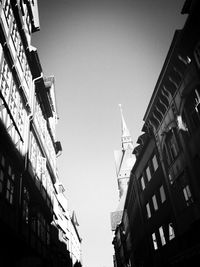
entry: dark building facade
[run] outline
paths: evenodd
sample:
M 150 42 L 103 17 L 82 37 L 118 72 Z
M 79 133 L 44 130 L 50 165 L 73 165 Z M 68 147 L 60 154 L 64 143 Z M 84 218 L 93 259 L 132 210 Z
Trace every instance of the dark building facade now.
M 200 5 L 199 1 L 189 0 L 184 3 L 182 14 L 189 14 L 182 30 L 176 30 L 173 39 L 162 69 L 144 117 L 144 125 L 142 129 L 142 134 L 137 140 L 138 145 L 133 152 L 136 156 L 136 161 L 133 167 L 128 189 L 122 220 L 115 232 L 113 241 L 115 252 L 115 266 L 126 266 L 193 266 L 200 263 L 200 179 L 200 78 L 199 74 L 200 60 Z
M 65 245 L 59 239 L 57 226 L 52 224 L 54 215 L 53 200 L 56 194 L 55 183 L 58 179 L 56 163 L 56 157 L 61 149 L 60 142 L 56 141 L 55 129 L 57 118 L 54 87 L 55 83 L 54 77 L 44 77 L 36 47 L 31 46 L 31 35 L 40 29 L 39 23 L 37 1 L 17 0 L 0 0 L 0 237 L 0 245 L 1 249 L 0 258 L 0 266 L 8 267 L 15 266 L 21 267 L 42 266 L 73 266 L 70 254 Z

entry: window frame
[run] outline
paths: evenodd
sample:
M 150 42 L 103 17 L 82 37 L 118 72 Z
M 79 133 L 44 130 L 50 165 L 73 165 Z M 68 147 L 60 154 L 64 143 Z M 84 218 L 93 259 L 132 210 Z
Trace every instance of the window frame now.
M 146 187 L 144 176 L 142 175 L 140 178 L 140 183 L 142 191 L 144 191 Z
M 189 206 L 194 202 L 193 199 L 191 191 L 189 184 L 188 184 L 184 186 L 183 189 L 184 200 L 185 200 L 187 206 Z
M 150 219 L 152 215 L 151 212 L 150 204 L 148 201 L 146 204 L 146 207 L 147 219 Z
M 199 85 L 193 89 L 187 97 L 187 99 L 184 106 L 184 113 L 186 120 L 186 124 L 187 124 L 190 135 L 191 135 L 197 131 L 200 127 L 200 85 Z
M 172 223 L 169 223 L 168 227 L 170 228 L 168 228 L 169 232 L 169 241 L 173 240 L 175 237 L 176 236 L 175 233 L 174 227 Z
M 155 173 L 156 171 L 157 170 L 159 166 L 157 156 L 155 153 L 152 158 L 152 166 Z
M 24 221 L 24 222 L 28 224 L 30 219 L 29 217 L 30 211 L 30 194 L 26 186 L 24 186 L 23 189 L 23 197 L 22 212 L 22 217 Z
M 158 242 L 155 231 L 153 234 L 152 232 L 152 238 L 154 250 L 158 250 Z
M 149 183 L 152 177 L 151 169 L 149 165 L 150 164 L 148 164 L 145 169 L 145 170 L 146 177 L 148 181 Z
M 157 211 L 159 207 L 158 208 L 158 203 L 155 193 L 152 197 L 152 201 L 153 205 L 155 211 Z
M 166 200 L 166 195 L 165 190 L 163 185 L 161 185 L 159 189 L 160 198 L 162 205 Z
M 180 151 L 180 145 L 179 147 L 178 137 L 176 133 L 176 129 L 174 127 L 167 133 L 164 145 L 164 153 L 168 167 L 170 167 L 172 165 L 179 155 Z
M 15 172 L 14 174 L 13 169 L 9 163 L 8 167 L 7 172 L 5 194 L 5 198 L 11 206 L 12 204 L 13 206 L 14 202 L 15 185 Z
M 160 238 L 161 244 L 162 246 L 166 245 L 166 239 L 164 231 L 163 226 L 160 226 L 159 229 Z

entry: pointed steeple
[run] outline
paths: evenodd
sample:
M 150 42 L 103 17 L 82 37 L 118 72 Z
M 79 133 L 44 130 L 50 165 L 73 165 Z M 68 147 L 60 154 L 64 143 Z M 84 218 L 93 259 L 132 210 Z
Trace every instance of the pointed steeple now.
M 121 138 L 122 144 L 122 148 L 121 150 L 117 150 L 114 152 L 116 168 L 118 186 L 119 196 L 119 202 L 116 211 L 115 211 L 111 213 L 111 223 L 112 231 L 114 231 L 121 221 L 123 213 L 126 197 L 128 186 L 129 180 L 131 173 L 131 171 L 135 161 L 135 158 L 132 152 L 133 152 L 133 144 L 131 136 L 123 116 L 122 108 L 121 104 L 119 104 L 121 116 L 121 120 L 122 132 Z
M 124 150 L 129 149 L 133 149 L 133 144 L 130 133 L 128 129 L 123 115 L 122 106 L 120 103 L 119 105 L 121 116 L 121 122 L 122 132 L 121 139 L 122 143 L 122 147 Z

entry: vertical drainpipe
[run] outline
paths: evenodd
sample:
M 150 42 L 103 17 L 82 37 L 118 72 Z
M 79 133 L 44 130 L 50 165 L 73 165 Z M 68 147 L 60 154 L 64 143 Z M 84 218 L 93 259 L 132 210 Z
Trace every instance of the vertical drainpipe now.
M 19 206 L 21 206 L 22 202 L 22 185 L 23 175 L 26 171 L 27 170 L 28 154 L 29 139 L 30 135 L 29 133 L 30 131 L 30 122 L 32 121 L 33 117 L 33 112 L 31 112 L 28 117 L 29 121 L 29 128 L 26 130 L 28 131 L 27 136 L 27 151 L 25 155 L 25 159 L 24 166 L 22 173 L 20 176 L 20 180 L 19 197 Z M 33 79 L 33 85 L 36 83 L 34 82 L 40 79 L 43 78 L 43 73 L 41 73 L 41 75 Z M 33 105 L 34 95 L 34 94 L 31 95 L 33 95 L 32 103 Z

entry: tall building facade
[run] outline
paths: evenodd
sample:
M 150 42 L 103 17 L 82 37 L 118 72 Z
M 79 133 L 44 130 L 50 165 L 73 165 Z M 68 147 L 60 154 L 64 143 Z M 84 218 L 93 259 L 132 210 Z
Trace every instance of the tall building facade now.
M 0 0 L 0 7 L 0 211 L 1 255 L 0 264 L 5 267 L 16 266 L 20 267 L 25 266 L 71 266 L 66 264 L 70 258 L 69 251 L 59 239 L 58 227 L 53 224 L 55 215 L 54 200 L 57 193 L 55 184 L 59 179 L 57 170 L 56 159 L 61 150 L 61 144 L 56 139 L 57 112 L 55 98 L 55 80 L 53 76 L 44 77 L 37 50 L 31 43 L 32 34 L 40 29 L 37 1 L 9 0 Z
M 137 140 L 137 145 L 132 152 L 136 155 L 136 161 L 132 169 L 121 222 L 114 234 L 113 244 L 115 249 L 115 266 L 153 266 L 158 267 L 162 266 L 187 267 L 199 264 L 200 244 L 200 185 L 199 181 L 200 169 L 200 149 L 199 145 L 200 129 L 200 71 L 200 37 L 199 20 L 200 6 L 199 1 L 193 0 L 186 0 L 181 12 L 188 15 L 184 27 L 180 30 L 175 31 L 173 39 L 163 66 L 148 106 L 144 116 L 144 123 L 141 136 Z

